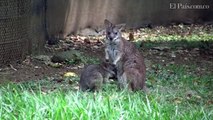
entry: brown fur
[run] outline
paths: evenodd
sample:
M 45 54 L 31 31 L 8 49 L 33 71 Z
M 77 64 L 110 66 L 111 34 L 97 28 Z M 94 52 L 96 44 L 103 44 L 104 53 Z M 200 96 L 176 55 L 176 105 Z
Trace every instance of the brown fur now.
M 116 65 L 117 71 L 117 76 L 119 84 L 119 85 L 121 88 L 129 86 L 128 87 L 132 90 L 144 90 L 146 89 L 145 82 L 146 74 L 146 70 L 143 57 L 139 51 L 134 44 L 128 41 L 121 36 L 121 33 L 118 27 L 114 25 L 107 20 L 105 20 L 106 30 L 107 35 L 106 36 L 106 60 L 108 55 L 108 57 L 109 61 Z

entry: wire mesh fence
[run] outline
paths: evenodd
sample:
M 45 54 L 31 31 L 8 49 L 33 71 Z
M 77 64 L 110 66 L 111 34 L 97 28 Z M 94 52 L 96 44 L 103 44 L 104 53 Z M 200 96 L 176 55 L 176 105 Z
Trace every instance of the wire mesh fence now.
M 1 0 L 0 3 L 0 64 L 9 63 L 7 62 L 23 59 L 28 50 L 29 33 L 30 25 L 30 14 L 31 0 Z

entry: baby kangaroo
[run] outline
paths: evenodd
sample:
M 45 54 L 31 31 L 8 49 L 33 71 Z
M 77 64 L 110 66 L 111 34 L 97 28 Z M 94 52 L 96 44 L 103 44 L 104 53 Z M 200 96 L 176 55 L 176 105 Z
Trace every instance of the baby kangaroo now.
M 121 32 L 122 25 L 117 25 L 117 26 L 113 24 L 109 21 L 105 19 L 104 24 L 105 22 L 106 34 L 106 38 L 105 45 L 106 43 L 105 52 L 105 59 L 109 61 L 116 66 L 117 71 L 117 75 L 119 86 L 120 88 L 129 87 L 129 89 L 134 90 L 132 91 L 139 90 L 145 90 L 146 86 L 145 87 L 146 70 L 143 57 L 139 51 L 134 44 L 128 41 L 122 37 Z
M 101 88 L 102 84 L 106 82 L 107 80 L 108 82 L 109 77 L 113 77 L 115 74 L 114 69 L 115 71 L 115 66 L 107 62 L 103 62 L 100 64 L 94 64 L 86 66 L 83 70 L 81 74 L 79 83 L 80 87 L 80 90 L 85 91 L 87 90 L 92 91 L 99 90 Z

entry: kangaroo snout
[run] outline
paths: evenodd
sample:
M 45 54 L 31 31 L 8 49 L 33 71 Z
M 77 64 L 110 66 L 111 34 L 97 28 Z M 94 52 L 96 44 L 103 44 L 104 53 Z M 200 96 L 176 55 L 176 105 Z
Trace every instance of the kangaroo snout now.
M 111 37 L 109 37 L 109 40 L 112 41 L 114 39 Z

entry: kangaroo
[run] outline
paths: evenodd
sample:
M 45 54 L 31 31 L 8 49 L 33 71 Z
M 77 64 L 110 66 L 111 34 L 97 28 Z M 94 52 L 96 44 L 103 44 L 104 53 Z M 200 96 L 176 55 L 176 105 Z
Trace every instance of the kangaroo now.
M 145 77 L 146 72 L 146 68 L 145 66 L 143 57 L 139 51 L 134 44 L 128 41 L 122 37 L 121 30 L 123 26 L 124 25 L 117 25 L 117 26 L 113 24 L 109 21 L 105 19 L 104 23 L 105 25 L 106 31 L 106 35 L 105 46 L 106 44 L 105 51 L 105 59 L 116 66 L 117 72 L 117 77 L 120 89 L 121 88 L 127 87 L 133 91 L 138 90 L 146 90 L 145 80 L 146 76 Z
M 85 91 L 87 90 L 92 91 L 100 90 L 101 87 L 103 83 L 107 82 L 109 78 L 109 77 L 113 77 L 115 74 L 114 69 L 115 71 L 115 66 L 107 62 L 103 62 L 100 64 L 92 64 L 85 67 L 82 72 L 80 78 L 79 84 L 80 90 Z

